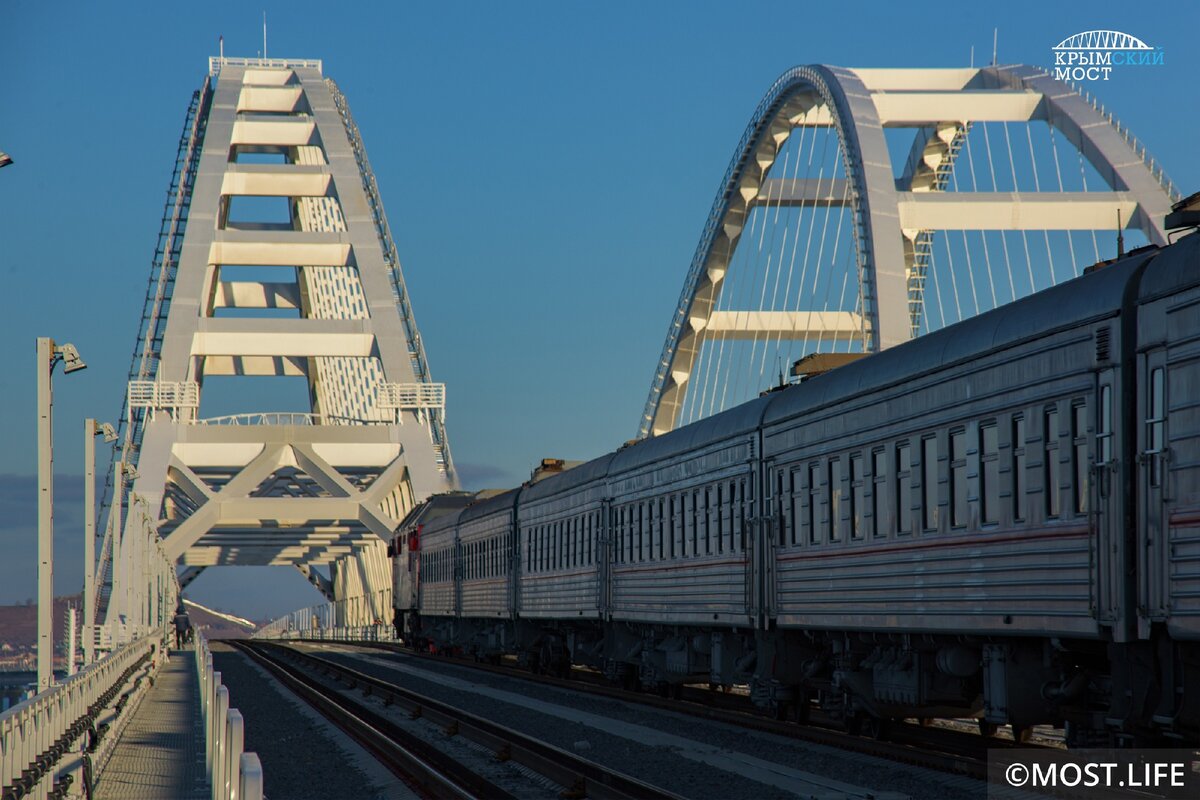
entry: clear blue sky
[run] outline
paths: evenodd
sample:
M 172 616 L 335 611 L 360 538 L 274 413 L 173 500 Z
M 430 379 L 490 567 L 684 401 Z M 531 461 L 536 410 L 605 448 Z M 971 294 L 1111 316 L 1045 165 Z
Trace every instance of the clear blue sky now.
M 78 345 L 91 369 L 56 381 L 59 491 L 58 592 L 75 591 L 81 580 L 80 478 L 82 418 L 114 418 L 119 409 L 165 191 L 186 106 L 223 34 L 227 54 L 255 56 L 261 47 L 261 9 L 268 11 L 269 56 L 320 58 L 347 95 L 375 168 L 435 378 L 448 383 L 448 432 L 457 463 L 471 488 L 515 485 L 540 457 L 590 458 L 633 437 L 666 327 L 719 179 L 752 109 L 776 75 L 798 62 L 862 66 L 965 66 L 972 44 L 979 64 L 990 56 L 993 26 L 999 26 L 999 61 L 1048 64 L 1052 46 L 1074 32 L 1099 28 L 1122 29 L 1166 50 L 1166 66 L 1125 72 L 1091 87 L 1146 144 L 1185 193 L 1200 190 L 1194 50 L 1200 7 L 1186 3 L 1165 7 L 1127 3 L 958 5 L 933 14 L 918 5 L 773 2 L 675 3 L 256 3 L 48 3 L 8 0 L 0 27 L 0 147 L 17 161 L 0 172 L 0 409 L 0 603 L 33 595 L 34 336 L 46 335 Z M 299 575 L 281 568 L 269 581 L 253 570 L 207 574 L 193 585 L 196 598 L 255 617 L 318 600 Z

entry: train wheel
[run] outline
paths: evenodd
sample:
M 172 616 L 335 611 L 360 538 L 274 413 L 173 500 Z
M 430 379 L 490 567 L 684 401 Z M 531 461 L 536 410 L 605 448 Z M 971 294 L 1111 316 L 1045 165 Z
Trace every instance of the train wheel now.
M 980 717 L 977 721 L 978 728 L 980 735 L 987 737 L 991 737 L 995 736 L 998 730 L 998 726 L 996 723 L 990 722 Z
M 811 715 L 812 704 L 810 699 L 806 693 L 802 693 L 793 706 L 793 718 L 796 723 L 803 725 L 808 723 Z
M 881 740 L 886 738 L 889 726 L 889 720 L 867 714 L 862 716 L 862 722 L 861 727 L 863 735 L 876 740 Z

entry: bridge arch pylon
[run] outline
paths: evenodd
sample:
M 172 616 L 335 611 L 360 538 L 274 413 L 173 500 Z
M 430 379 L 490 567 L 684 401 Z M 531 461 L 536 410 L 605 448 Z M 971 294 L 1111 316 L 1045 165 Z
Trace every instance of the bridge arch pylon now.
M 962 232 L 966 261 L 972 260 L 966 232 L 979 232 L 990 281 L 993 277 L 988 243 L 1008 261 L 1013 300 L 1019 293 L 1011 274 L 1008 232 L 1023 236 L 1032 289 L 1037 287 L 1027 234 L 1032 231 L 1065 231 L 1074 274 L 1081 270 L 1070 235 L 1081 230 L 1114 230 L 1119 224 L 1157 245 L 1166 241 L 1162 220 L 1178 193 L 1138 141 L 1096 101 L 1037 68 L 1024 65 L 949 69 L 856 69 L 813 64 L 791 68 L 775 81 L 754 111 L 721 182 L 676 304 L 639 427 L 639 438 L 660 434 L 721 408 L 727 390 L 707 387 L 714 399 L 697 411 L 697 367 L 705 346 L 724 351 L 738 341 L 803 340 L 806 347 L 839 346 L 872 353 L 910 339 L 928 326 L 926 289 L 938 232 Z M 847 245 L 856 291 L 853 303 L 831 309 L 805 306 L 804 279 L 788 303 L 765 302 L 758 308 L 732 308 L 721 302 L 736 269 L 739 247 L 764 251 L 782 239 L 783 245 L 765 256 L 767 278 L 775 260 L 775 291 L 761 294 L 778 296 L 790 233 L 791 257 L 786 286 L 790 287 L 799 250 L 804 269 L 829 269 L 822 261 L 827 231 L 848 228 Z M 823 130 L 836 145 L 836 164 L 816 177 L 796 177 L 805 156 L 804 141 L 790 153 L 794 176 L 779 175 L 781 158 L 797 131 Z M 1058 191 L 1041 186 L 1033 137 L 1029 136 L 1029 165 L 1018 168 L 1008 124 L 1046 123 Z M 990 191 L 979 191 L 971 142 L 990 126 L 1002 125 L 1012 177 L 1004 192 L 989 150 Z M 812 220 L 806 244 L 799 229 L 778 234 L 762 218 L 791 208 L 823 222 L 819 238 Z M 1057 141 L 1062 138 L 1079 159 L 1083 190 L 1065 191 Z M 1054 281 L 1054 258 L 1061 245 L 1047 237 L 1045 247 Z M 913 132 L 905 151 L 890 134 L 901 128 Z M 955 171 L 964 153 L 970 164 L 970 188 L 964 170 Z M 806 159 L 812 167 L 817 139 L 814 132 Z M 829 228 L 834 208 L 841 210 L 841 219 Z M 721 367 L 705 366 L 719 380 Z

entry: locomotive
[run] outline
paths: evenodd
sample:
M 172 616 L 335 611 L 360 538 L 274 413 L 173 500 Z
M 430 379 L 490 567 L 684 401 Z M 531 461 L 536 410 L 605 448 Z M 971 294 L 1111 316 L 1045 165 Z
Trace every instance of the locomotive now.
M 590 666 L 627 685 L 673 693 L 686 683 L 747 686 L 754 702 L 780 716 L 805 717 L 815 705 L 851 729 L 877 734 L 892 718 L 975 717 L 983 734 L 1008 724 L 1019 741 L 1038 723 L 1065 727 L 1069 746 L 1193 744 L 1200 740 L 1200 235 L 1191 234 L 1167 247 L 1144 247 L 1050 289 L 752 400 L 722 413 L 502 493 L 435 495 L 408 514 L 391 543 L 396 623 L 411 642 L 491 660 L 513 653 L 532 669 L 563 673 L 573 664 Z

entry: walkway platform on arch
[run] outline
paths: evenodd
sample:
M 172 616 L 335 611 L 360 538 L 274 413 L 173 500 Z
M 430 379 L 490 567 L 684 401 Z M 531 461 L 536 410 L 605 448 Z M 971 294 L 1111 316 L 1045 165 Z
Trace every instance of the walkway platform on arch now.
M 98 777 L 95 796 L 98 800 L 118 800 L 152 798 L 164 800 L 207 800 L 211 795 L 205 767 L 205 738 L 201 712 L 198 679 L 193 652 L 171 649 L 169 662 L 162 667 L 155 682 L 123 731 L 111 758 Z

